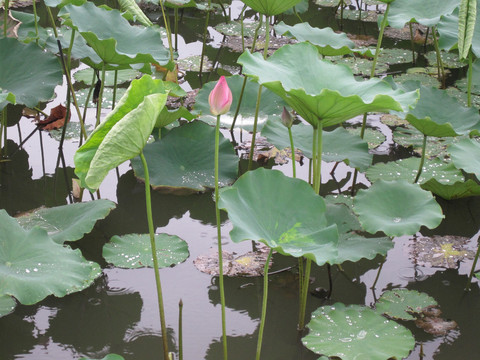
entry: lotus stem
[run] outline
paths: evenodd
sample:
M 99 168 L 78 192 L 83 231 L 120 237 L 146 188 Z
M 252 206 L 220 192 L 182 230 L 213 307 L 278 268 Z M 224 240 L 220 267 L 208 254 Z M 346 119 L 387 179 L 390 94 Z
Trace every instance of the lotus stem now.
M 168 359 L 169 355 L 167 337 L 163 299 L 161 283 L 159 268 L 157 254 L 155 240 L 154 226 L 153 222 L 151 201 L 149 171 L 147 163 L 143 153 L 141 151 L 140 156 L 144 170 L 145 178 L 145 185 L 146 207 L 148 225 L 150 238 L 152 257 L 154 266 L 154 270 L 157 292 L 159 310 L 163 345 L 163 349 L 164 359 Z
M 314 151 L 316 151 L 314 166 L 313 180 L 315 193 L 319 194 L 321 185 L 321 176 L 322 154 L 322 141 L 323 125 L 321 121 L 319 121 L 319 125 L 317 129 L 316 134 L 314 133 L 314 144 Z
M 46 173 L 45 166 L 45 157 L 44 152 L 43 139 L 42 132 L 40 131 L 38 131 L 39 135 L 40 149 L 41 153 L 42 165 L 42 170 L 45 181 L 46 183 L 46 179 L 45 177 Z
M 75 29 L 72 29 L 72 31 L 69 46 L 67 52 L 67 64 L 69 69 L 71 69 L 71 55 L 73 47 L 75 36 Z
M 96 76 L 95 71 L 96 70 L 92 69 L 93 73 L 92 82 L 86 98 L 84 107 L 83 114 L 82 118 L 80 120 L 81 124 L 85 124 L 85 121 L 88 108 L 88 104 L 93 90 L 95 86 L 95 80 Z M 83 137 L 81 136 L 80 135 L 79 147 L 82 146 L 83 141 Z
M 288 129 L 290 141 L 291 152 L 292 162 L 292 166 L 293 178 L 296 178 L 296 165 L 295 154 L 295 150 L 292 132 L 291 127 L 288 128 Z
M 50 7 L 46 5 L 45 1 L 44 3 L 45 7 L 51 23 L 52 24 L 52 28 L 54 32 L 55 38 L 58 39 L 58 34 L 54 18 L 51 11 Z
M 174 12 L 174 24 L 175 42 L 175 51 L 178 51 L 178 9 L 179 8 L 175 7 Z
M 216 217 L 217 235 L 218 253 L 219 275 L 220 294 L 221 302 L 222 326 L 223 352 L 224 356 L 224 360 L 226 360 L 228 356 L 227 347 L 226 322 L 225 309 L 225 295 L 224 290 L 223 267 L 223 258 L 221 238 L 221 227 L 220 210 L 218 206 L 219 202 L 219 151 L 220 119 L 220 115 L 217 115 L 217 119 L 215 133 L 215 159 L 214 157 L 215 165 L 215 205 Z
M 480 251 L 480 247 L 478 244 L 478 239 L 477 242 L 477 250 L 472 266 L 469 276 L 467 284 L 465 290 L 468 291 L 470 290 L 471 282 L 471 280 L 474 274 L 476 265 L 479 257 Z
M 262 346 L 263 334 L 265 323 L 267 306 L 268 294 L 268 276 L 269 266 L 270 260 L 274 249 L 270 249 L 264 268 L 264 278 L 263 291 L 262 310 L 261 319 L 257 344 L 256 356 L 256 360 L 260 360 L 260 355 Z
M 386 260 L 386 256 L 384 256 L 382 262 L 379 267 L 377 274 L 373 283 L 371 287 L 372 290 L 375 289 L 377 283 L 382 269 L 384 264 Z
M 434 42 L 434 45 L 437 57 L 437 64 L 438 68 L 437 69 L 439 79 L 441 75 L 442 89 L 446 89 L 445 80 L 446 82 L 445 76 L 445 72 L 443 62 L 442 60 L 437 38 L 436 31 L 437 31 L 436 27 L 432 27 L 432 34 Z
M 208 3 L 208 7 L 205 22 L 203 37 L 202 48 L 201 56 L 200 61 L 199 78 L 200 82 L 200 86 L 202 86 L 202 75 L 204 59 L 206 44 L 206 40 L 208 29 L 209 20 L 211 8 L 211 0 L 209 0 Z
M 4 14 L 4 20 L 3 33 L 5 39 L 7 36 L 7 30 L 8 14 L 9 4 L 9 0 L 5 0 L 5 2 L 4 7 L 5 5 Z M 0 144 L 1 146 L 1 142 L 0 140 Z
M 2 147 L 3 139 L 3 130 L 7 128 L 6 124 L 7 120 L 6 115 L 7 111 L 7 107 L 5 106 L 2 110 L 2 117 L 0 125 L 0 159 L 2 156 L 2 151 L 3 145 Z
M 118 77 L 118 70 L 115 70 L 114 75 L 114 85 L 113 89 L 112 106 L 112 111 L 115 108 L 116 98 L 117 85 Z
M 294 6 L 293 9 L 293 11 L 297 18 L 299 19 L 300 23 L 303 23 L 303 21 L 296 9 L 296 6 Z
M 300 305 L 299 320 L 298 329 L 302 331 L 305 325 L 305 321 L 306 305 L 309 286 L 309 282 L 311 269 L 311 260 L 307 258 L 306 262 L 305 271 L 303 279 L 303 281 L 301 299 Z
M 424 137 L 422 147 L 422 151 L 420 163 L 414 183 L 417 183 L 423 170 L 424 160 L 425 160 L 426 144 L 427 137 L 425 134 Z
M 102 65 L 102 69 L 101 82 L 99 96 L 97 103 L 96 122 L 95 128 L 96 127 L 98 127 L 100 123 L 102 105 L 103 101 L 103 96 L 105 80 L 106 65 L 103 61 Z
M 183 360 L 183 303 L 182 299 L 180 299 L 179 304 L 179 328 L 178 332 L 179 350 L 179 360 Z
M 256 131 L 257 133 L 258 115 L 260 106 L 262 89 L 262 85 L 260 85 L 258 90 L 256 106 L 253 131 L 251 143 L 251 147 L 249 157 L 248 166 L 248 170 L 251 170 L 252 166 L 254 149 L 255 147 Z M 270 37 L 270 31 L 269 27 L 270 23 L 270 16 L 266 16 L 266 26 L 265 43 L 264 47 L 263 58 L 266 59 L 268 54 L 268 49 Z
M 410 35 L 412 50 L 412 63 L 415 64 L 415 46 L 413 32 L 412 24 L 413 23 L 409 22 L 409 27 Z
M 38 31 L 38 23 L 36 5 L 36 1 L 34 1 L 32 2 L 34 17 L 34 22 L 36 38 L 35 39 L 36 44 L 38 45 L 38 40 L 39 36 Z M 8 6 L 6 4 L 5 12 L 8 13 L 7 8 L 8 10 Z M 5 25 L 6 27 L 6 22 Z
M 303 286 L 304 267 L 304 259 L 303 257 L 299 257 L 298 260 L 298 267 L 299 285 L 299 300 L 300 304 L 301 302 L 303 291 L 302 292 Z
M 471 107 L 472 105 L 472 98 L 471 94 L 472 82 L 472 75 L 473 71 L 472 66 L 472 52 L 471 47 L 469 51 L 468 63 L 469 65 L 467 75 L 467 103 L 468 107 Z
M 167 34 L 167 39 L 169 47 L 170 57 L 170 59 L 173 63 L 174 59 L 174 54 L 172 45 L 171 34 L 171 30 L 169 24 L 167 20 L 165 9 L 163 4 L 165 0 L 161 0 L 159 1 L 161 9 L 165 27 Z
M 242 101 L 245 88 L 247 80 L 247 77 L 244 77 L 244 79 L 238 102 L 233 121 L 230 130 L 232 133 L 237 119 Z M 260 29 L 262 25 L 263 21 L 263 17 L 261 15 L 260 20 L 258 26 L 256 27 L 253 39 L 252 44 L 251 52 L 253 53 L 255 49 L 257 36 L 258 36 L 258 32 Z M 244 49 L 244 44 L 243 35 L 242 36 L 242 46 Z M 243 20 L 242 22 L 242 32 L 243 30 Z M 244 8 L 246 7 L 245 5 Z

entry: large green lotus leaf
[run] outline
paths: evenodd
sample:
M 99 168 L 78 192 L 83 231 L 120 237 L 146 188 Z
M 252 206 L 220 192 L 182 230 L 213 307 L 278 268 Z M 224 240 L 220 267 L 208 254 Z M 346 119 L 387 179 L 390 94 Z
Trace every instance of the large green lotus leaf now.
M 480 186 L 475 180 L 469 179 L 466 181 L 459 181 L 452 184 L 447 185 L 438 181 L 434 178 L 433 178 L 422 184 L 422 188 L 431 192 L 447 200 L 458 199 L 473 196 L 480 196 Z
M 388 14 L 388 22 L 391 27 L 398 28 L 403 28 L 406 23 L 411 22 L 416 22 L 425 26 L 430 27 L 439 23 L 441 15 L 450 15 L 459 4 L 459 0 L 425 0 L 421 1 L 415 0 L 402 0 L 400 1 L 393 1 L 390 6 L 390 10 Z
M 127 268 L 153 267 L 153 262 L 149 234 L 129 234 L 121 236 L 113 236 L 110 241 L 103 246 L 103 256 L 106 261 L 118 267 Z M 189 255 L 188 246 L 186 242 L 177 236 L 165 234 L 155 234 L 155 243 L 159 267 L 164 268 L 176 265 L 186 260 Z
M 36 227 L 28 231 L 23 229 L 16 220 L 8 215 L 5 210 L 0 210 L 0 276 L 1 280 L 0 295 L 8 295 L 13 296 L 21 303 L 27 305 L 34 304 L 50 295 L 61 297 L 74 292 L 83 290 L 91 284 L 95 278 L 100 275 L 101 270 L 98 264 L 85 260 L 82 256 L 80 250 L 72 250 L 54 242 L 43 229 Z
M 267 16 L 278 15 L 298 4 L 302 0 L 242 0 L 245 4 L 254 10 L 258 12 Z
M 308 324 L 309 334 L 302 338 L 303 344 L 313 352 L 331 357 L 338 357 L 344 360 L 384 360 L 392 358 L 399 359 L 405 358 L 415 346 L 415 340 L 409 330 L 393 321 L 387 320 L 368 307 L 357 305 L 346 306 L 340 302 L 333 305 L 320 307 L 312 314 L 312 318 Z
M 409 111 L 406 118 L 411 124 L 425 135 L 439 137 L 447 137 L 467 134 L 477 127 L 480 121 L 480 116 L 475 108 L 464 107 L 454 98 L 449 96 L 446 91 L 435 88 L 427 88 L 422 86 L 420 89 L 420 98 L 414 109 Z
M 128 12 L 134 18 L 133 22 L 134 21 L 138 22 L 147 27 L 154 25 L 141 9 L 134 0 L 118 0 L 119 4 L 122 10 Z
M 7 93 L 15 95 L 15 104 L 23 104 L 29 107 L 34 107 L 41 101 L 45 101 L 49 100 L 53 97 L 55 87 L 62 83 L 62 70 L 59 61 L 53 54 L 47 53 L 33 43 L 26 45 L 12 38 L 1 38 L 0 43 L 0 90 L 3 96 L 0 99 L 0 104 L 7 100 L 12 103 L 12 96 Z
M 437 227 L 444 217 L 441 207 L 435 200 L 430 192 L 421 189 L 420 185 L 410 183 L 404 180 L 389 181 L 379 180 L 366 190 L 360 190 L 354 200 L 354 210 L 359 217 L 360 222 L 365 230 L 371 233 L 382 231 L 389 236 L 413 235 L 419 230 L 421 226 L 425 226 L 431 229 Z
M 474 139 L 463 139 L 457 143 L 450 146 L 448 149 L 451 156 L 452 160 L 457 168 L 462 169 L 467 172 L 475 174 L 478 179 L 480 179 L 480 142 Z
M 70 204 L 51 208 L 40 208 L 16 218 L 19 223 L 25 230 L 29 230 L 36 226 L 45 229 L 53 240 L 57 243 L 62 244 L 66 241 L 74 241 L 82 238 L 83 236 L 91 231 L 98 220 L 105 218 L 116 205 L 113 201 L 100 199 L 94 201 Z
M 115 108 L 95 130 L 89 137 L 84 145 L 78 149 L 74 157 L 75 165 L 75 172 L 81 181 L 83 187 L 91 189 L 97 189 L 108 172 L 110 170 L 122 163 L 140 154 L 152 132 L 157 119 L 164 107 L 167 97 L 167 91 L 161 80 L 155 80 L 145 74 L 141 79 L 132 81 L 126 93 L 119 101 Z
M 6 295 L 1 295 L 0 298 L 0 317 L 2 317 L 11 313 L 15 308 L 16 307 L 16 303 L 14 299 L 10 296 Z
M 423 134 L 412 126 L 409 123 L 407 127 L 398 127 L 393 130 L 393 138 L 394 142 L 407 148 L 413 148 L 411 149 L 420 156 L 422 153 L 422 146 L 424 138 Z M 455 141 L 457 137 L 435 138 L 430 136 L 427 140 L 425 154 L 426 158 L 441 157 L 445 155 L 447 146 Z
M 66 22 L 80 32 L 87 42 L 95 51 L 105 64 L 126 65 L 144 63 L 157 63 L 164 65 L 169 63 L 169 52 L 163 45 L 161 38 L 160 33 L 152 27 L 134 27 L 124 18 L 118 10 L 113 10 L 109 11 L 101 8 L 96 7 L 93 3 L 88 2 L 81 6 L 67 5 L 60 11 L 64 17 L 67 13 L 69 18 Z
M 311 186 L 303 180 L 290 178 L 279 171 L 260 168 L 254 171 L 250 171 L 241 176 L 233 186 L 222 189 L 220 196 L 219 207 L 226 210 L 233 225 L 230 235 L 234 242 L 248 240 L 261 241 L 273 249 L 283 254 L 296 257 L 305 256 L 320 265 L 333 260 L 337 257 L 337 249 L 338 233 L 336 225 L 328 225 L 325 215 L 325 204 L 323 199 L 314 192 Z
M 389 290 L 383 293 L 376 303 L 376 312 L 380 314 L 384 314 L 391 318 L 405 320 L 415 320 L 415 318 L 412 314 L 420 314 L 424 308 L 434 305 L 438 305 L 435 299 L 425 293 L 422 293 L 414 290 L 400 289 L 395 289 L 393 290 Z
M 368 151 L 368 144 L 357 135 L 352 134 L 340 127 L 330 132 L 323 131 L 323 150 L 322 159 L 327 162 L 336 161 L 343 161 L 354 168 L 358 168 L 361 171 L 365 171 L 371 164 L 372 160 L 372 156 Z M 262 130 L 262 134 L 279 149 L 290 147 L 288 130 L 280 121 L 268 120 Z M 311 126 L 300 123 L 291 127 L 295 147 L 300 149 L 307 158 L 312 158 L 313 130 Z
M 145 146 L 144 153 L 149 168 L 150 182 L 153 188 L 160 189 L 167 189 L 188 192 L 204 191 L 208 188 L 215 188 L 214 171 L 215 129 L 199 120 L 173 129 L 163 138 Z M 231 143 L 221 135 L 219 147 L 219 183 L 223 186 L 234 182 L 238 175 L 238 157 L 235 153 Z M 137 177 L 144 179 L 144 170 L 139 158 L 134 158 L 131 163 Z
M 307 0 L 301 0 L 295 7 L 288 9 L 283 13 L 286 15 L 295 15 L 295 11 L 298 14 L 302 14 L 306 12 L 308 10 L 309 6 L 309 1 Z
M 343 55 L 351 53 L 356 44 L 349 39 L 345 33 L 337 33 L 328 27 L 320 29 L 311 26 L 307 23 L 300 23 L 293 26 L 286 25 L 283 21 L 274 27 L 278 35 L 281 35 L 296 38 L 299 42 L 308 41 L 317 47 L 320 54 L 327 56 Z
M 236 122 L 236 126 L 249 130 L 253 128 L 259 85 L 250 79 L 248 79 L 245 88 L 239 113 Z M 267 120 L 269 116 L 279 117 L 282 113 L 285 102 L 278 96 L 267 89 L 263 87 L 261 95 L 261 99 L 258 118 L 259 130 Z M 204 85 L 199 91 L 196 97 L 196 101 L 194 106 L 194 110 L 201 113 L 200 120 L 212 125 L 216 124 L 216 116 L 211 114 L 208 99 L 210 93 L 213 89 L 217 82 L 213 81 Z M 239 101 L 240 95 L 244 80 L 244 77 L 237 75 L 226 78 L 228 85 L 232 92 L 233 101 L 229 111 L 220 118 L 222 127 L 230 127 L 233 121 L 236 109 Z
M 244 74 L 254 77 L 258 82 L 271 90 L 281 97 L 300 115 L 313 126 L 318 126 L 320 121 L 326 126 L 334 125 L 366 112 L 395 110 L 400 111 L 415 102 L 417 95 L 415 91 L 406 93 L 400 90 L 393 90 L 387 82 L 376 78 L 364 81 L 357 81 L 349 68 L 319 59 L 318 51 L 314 45 L 305 42 L 292 45 L 286 45 L 279 49 L 267 61 L 258 53 L 252 54 L 247 51 L 240 56 L 238 62 L 243 65 Z
M 198 4 L 193 0 L 165 0 L 164 4 L 166 7 L 175 8 L 183 8 L 194 7 L 200 10 L 204 10 L 208 9 L 208 5 L 206 4 Z

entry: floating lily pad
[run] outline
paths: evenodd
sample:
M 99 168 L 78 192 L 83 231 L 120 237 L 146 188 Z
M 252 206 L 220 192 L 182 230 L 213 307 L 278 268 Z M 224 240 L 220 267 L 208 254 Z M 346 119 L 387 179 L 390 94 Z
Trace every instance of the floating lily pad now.
M 339 4 L 340 0 L 315 0 L 315 3 L 320 6 L 323 7 L 337 7 Z M 344 4 L 348 6 L 349 5 L 351 4 L 351 0 L 344 0 Z
M 223 265 L 223 275 L 233 277 L 250 277 L 263 276 L 265 264 L 270 250 L 267 246 L 263 246 L 256 251 L 251 251 L 241 255 L 237 255 L 226 251 L 222 251 Z M 214 276 L 219 276 L 218 253 L 215 252 L 210 255 L 200 255 L 194 260 L 194 264 L 197 269 L 202 272 Z M 272 261 L 271 259 L 270 262 L 269 267 L 271 267 Z
M 40 208 L 17 217 L 18 223 L 26 230 L 30 230 L 36 226 L 45 229 L 53 240 L 58 244 L 62 244 L 66 241 L 73 241 L 78 240 L 91 231 L 98 220 L 105 218 L 116 205 L 110 200 L 99 199 L 94 201 L 70 204 L 66 205 L 49 208 Z
M 346 306 L 340 303 L 336 303 L 332 306 L 322 306 L 312 314 L 312 318 L 307 326 L 310 330 L 309 334 L 302 338 L 303 344 L 313 352 L 331 357 L 338 357 L 344 360 L 351 360 L 363 358 L 371 360 L 383 360 L 391 358 L 405 358 L 415 346 L 415 340 L 409 330 L 402 326 L 381 316 L 371 309 L 363 306 L 355 305 Z
M 26 305 L 35 304 L 50 295 L 61 297 L 74 292 L 80 291 L 86 288 L 102 273 L 98 264 L 85 260 L 82 256 L 80 250 L 72 250 L 54 242 L 43 229 L 36 227 L 28 231 L 23 229 L 14 218 L 9 217 L 5 210 L 0 210 L 0 274 L 3 280 L 0 295 L 8 295 L 13 296 L 21 303 Z
M 201 55 L 193 55 L 186 58 L 179 59 L 177 62 L 179 68 L 185 71 L 191 71 L 198 72 L 200 71 Z M 209 57 L 204 56 L 202 71 L 203 72 L 207 72 L 212 71 L 213 67 L 213 66 L 212 62 L 207 58 Z
M 343 19 L 352 20 L 359 20 L 367 22 L 377 22 L 378 18 L 378 13 L 375 11 L 362 11 L 356 10 L 344 9 L 343 12 Z M 340 11 L 338 11 L 335 15 L 336 18 L 339 19 L 341 15 Z
M 406 74 L 402 74 L 400 75 L 394 76 L 394 80 L 398 83 L 404 83 L 408 81 L 416 81 L 420 82 L 423 86 L 428 87 L 439 87 L 440 83 L 436 77 L 427 74 L 421 73 L 409 73 L 407 72 Z
M 383 114 L 380 119 L 381 122 L 386 125 L 392 127 L 403 126 L 409 124 L 407 123 L 409 122 L 394 114 Z
M 278 15 L 291 8 L 300 2 L 300 0 L 243 0 L 244 3 L 251 8 L 256 11 L 267 16 Z
M 241 176 L 233 186 L 223 189 L 220 194 L 219 206 L 227 211 L 234 228 L 230 233 L 231 239 L 235 242 L 250 240 L 258 241 L 283 254 L 296 257 L 305 256 L 320 265 L 332 260 L 337 256 L 337 248 L 338 234 L 336 225 L 328 226 L 325 216 L 325 204 L 322 198 L 315 193 L 311 186 L 303 180 L 290 178 L 279 171 L 260 168 L 249 172 Z M 293 208 L 297 209 L 288 216 L 284 216 L 286 211 Z
M 64 139 L 66 140 L 70 140 L 79 141 L 81 134 L 81 126 L 79 122 L 68 122 L 66 126 L 65 134 Z M 49 133 L 52 138 L 60 142 L 62 137 L 63 128 L 59 129 L 49 130 Z M 87 134 L 91 134 L 94 125 L 89 124 L 85 124 L 85 127 Z
M 456 236 L 441 236 L 435 235 L 432 237 L 424 237 L 416 238 L 410 245 L 410 257 L 414 259 L 418 264 L 426 266 L 457 269 L 459 263 L 465 259 L 473 259 L 476 253 L 465 248 L 469 241 L 468 238 Z
M 416 318 L 411 314 L 420 314 L 424 308 L 434 305 L 438 305 L 435 299 L 428 295 L 414 290 L 400 289 L 396 289 L 392 290 L 389 290 L 383 293 L 376 303 L 376 311 L 380 314 L 384 314 L 393 319 L 409 320 L 413 320 Z
M 461 68 L 467 66 L 468 64 L 461 61 L 460 61 L 457 53 L 451 53 L 442 51 L 441 54 L 442 63 L 443 63 L 445 67 L 450 68 Z M 436 67 L 437 65 L 437 55 L 435 51 L 430 51 L 425 54 L 425 56 L 430 66 Z
M 401 64 L 408 63 L 412 62 L 411 51 L 403 49 L 393 49 L 385 48 L 381 50 L 378 59 L 379 63 L 385 63 L 389 65 Z
M 373 61 L 368 59 L 357 57 L 350 57 L 346 56 L 348 57 L 334 58 L 332 60 L 334 63 L 347 65 L 355 75 L 362 75 L 369 76 L 371 72 Z M 375 75 L 378 75 L 384 73 L 388 70 L 388 65 L 383 63 L 377 63 L 375 70 Z
M 422 133 L 413 127 L 410 126 L 405 128 L 401 127 L 397 127 L 393 132 L 393 140 L 398 144 L 403 146 L 407 148 L 412 148 L 417 154 L 421 155 L 422 151 L 423 137 L 424 137 Z M 440 157 L 440 158 L 446 155 L 446 150 L 448 145 L 455 141 L 455 138 L 451 137 L 447 138 L 437 138 L 431 137 L 427 139 L 426 150 L 426 158 Z
M 478 179 L 480 179 L 480 141 L 473 139 L 464 139 L 452 145 L 448 148 L 450 154 L 453 162 L 457 168 L 465 170 L 466 172 L 475 174 Z
M 141 75 L 138 71 L 131 69 L 125 69 L 121 70 L 118 70 L 117 79 L 117 85 L 129 82 Z M 74 77 L 77 82 L 82 82 L 90 87 L 91 84 L 94 70 L 90 68 L 80 70 L 74 73 Z M 115 71 L 105 71 L 105 86 L 114 86 L 115 84 L 114 77 L 115 79 Z M 94 81 L 96 82 L 97 77 Z
M 438 24 L 442 15 L 450 15 L 458 5 L 458 1 L 454 0 L 436 0 L 422 1 L 420 2 L 416 0 L 404 0 L 402 1 L 393 1 L 390 5 L 390 10 L 388 16 L 388 21 L 389 25 L 395 28 L 403 28 L 406 23 L 412 22 L 416 22 L 428 27 Z
M 15 309 L 16 305 L 16 301 L 10 296 L 6 295 L 2 295 L 1 297 L 0 295 L 0 317 L 10 314 Z
M 109 354 L 104 357 L 105 358 L 99 359 L 93 359 L 85 357 L 80 358 L 80 360 L 123 360 L 125 359 L 121 356 L 116 354 Z
M 448 94 L 452 97 L 456 98 L 463 106 L 468 106 L 468 98 L 467 93 L 458 89 L 454 87 L 448 87 L 446 90 Z M 472 93 L 471 96 L 472 105 L 478 108 L 480 108 L 480 96 Z
M 215 26 L 215 29 L 219 32 L 224 35 L 231 36 L 241 36 L 241 23 L 238 21 L 230 21 L 227 23 L 221 23 Z M 258 23 L 255 22 L 251 23 L 243 23 L 243 35 L 246 37 L 253 37 L 255 33 L 256 28 L 258 27 Z M 259 34 L 264 34 L 266 29 L 263 23 L 262 26 L 259 30 Z
M 365 131 L 364 135 L 364 139 L 368 144 L 369 149 L 373 149 L 385 142 L 386 138 L 386 137 L 380 130 L 371 128 L 366 128 Z M 360 136 L 361 131 L 361 127 L 349 128 L 351 127 L 345 129 L 352 134 L 359 136 Z
M 365 230 L 371 233 L 382 231 L 389 236 L 394 236 L 411 235 L 420 230 L 421 226 L 425 226 L 431 229 L 437 227 L 441 222 L 444 217 L 441 207 L 435 200 L 430 192 L 421 189 L 419 184 L 411 184 L 404 180 L 389 181 L 379 180 L 366 190 L 360 189 L 354 201 L 354 211 L 358 214 L 360 222 Z
M 154 189 L 162 189 L 166 191 L 172 191 L 188 193 L 202 191 L 215 187 L 214 174 L 214 161 L 215 129 L 199 120 L 173 129 L 163 138 L 145 146 L 144 153 L 149 168 L 150 182 Z M 220 134 L 219 157 L 219 181 L 221 187 L 234 182 L 238 174 L 238 159 L 230 142 Z M 134 158 L 131 163 L 137 177 L 144 179 L 144 170 L 139 158 Z
M 103 92 L 102 105 L 102 109 L 111 109 L 113 104 L 113 88 L 105 87 Z M 76 94 L 78 103 L 84 105 L 88 94 L 88 89 L 82 89 L 76 92 Z M 118 104 L 120 98 L 124 96 L 126 92 L 126 88 L 117 88 L 116 93 L 116 103 Z M 92 108 L 96 108 L 97 104 L 93 103 L 92 96 L 91 94 L 87 107 Z
M 103 256 L 107 262 L 121 268 L 130 268 L 153 267 L 153 262 L 149 234 L 129 234 L 121 236 L 113 236 L 108 243 L 103 246 Z M 189 255 L 188 246 L 186 242 L 175 235 L 161 234 L 155 234 L 155 242 L 159 268 L 170 267 L 181 263 L 187 259 Z

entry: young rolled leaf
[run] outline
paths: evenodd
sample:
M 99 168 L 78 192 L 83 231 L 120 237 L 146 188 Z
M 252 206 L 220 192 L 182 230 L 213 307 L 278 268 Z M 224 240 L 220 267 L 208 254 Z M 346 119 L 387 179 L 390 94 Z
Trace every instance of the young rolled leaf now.
M 54 242 L 43 229 L 36 227 L 28 231 L 24 230 L 15 219 L 10 217 L 5 210 L 0 210 L 0 276 L 2 280 L 2 285 L 0 289 L 0 296 L 5 295 L 13 296 L 21 303 L 26 305 L 35 304 L 50 295 L 61 297 L 71 293 L 85 289 L 102 273 L 98 264 L 85 260 L 78 249 L 74 250 Z
M 141 79 L 133 81 L 127 91 L 113 111 L 108 114 L 106 118 L 89 137 L 84 145 L 78 149 L 74 157 L 75 165 L 75 172 L 81 181 L 82 186 L 92 191 L 98 188 L 106 175 L 109 171 L 124 162 L 140 154 L 153 130 L 158 117 L 164 108 L 168 93 L 161 80 L 155 80 L 145 74 Z
M 305 42 L 293 45 L 285 45 L 266 60 L 258 53 L 252 54 L 247 51 L 240 56 L 238 61 L 243 67 L 244 74 L 252 77 L 258 82 L 278 95 L 309 123 L 316 127 L 322 122 L 324 127 L 337 124 L 366 112 L 395 110 L 400 111 L 406 109 L 416 101 L 417 95 L 416 91 L 406 93 L 398 89 L 394 91 L 389 83 L 376 78 L 365 81 L 356 81 L 350 69 L 342 65 L 335 65 L 328 61 L 319 59 L 318 51 L 315 46 Z
M 472 45 L 472 42 L 476 20 L 477 6 L 477 0 L 461 0 L 460 4 L 459 13 L 458 36 L 458 48 L 460 59 L 464 59 L 468 58 L 469 51 Z
M 234 242 L 249 240 L 260 241 L 276 251 L 286 255 L 297 257 L 303 256 L 312 260 L 320 265 L 333 260 L 337 257 L 337 251 L 338 233 L 336 225 L 328 225 L 325 215 L 326 206 L 323 199 L 315 193 L 311 186 L 303 180 L 290 178 L 284 175 L 279 171 L 260 168 L 254 171 L 250 171 L 241 176 L 233 186 L 223 189 L 220 194 L 219 206 L 227 211 L 233 226 L 230 236 Z
M 262 14 L 267 16 L 271 16 L 278 15 L 298 4 L 302 0 L 243 0 L 243 2 L 254 10 Z

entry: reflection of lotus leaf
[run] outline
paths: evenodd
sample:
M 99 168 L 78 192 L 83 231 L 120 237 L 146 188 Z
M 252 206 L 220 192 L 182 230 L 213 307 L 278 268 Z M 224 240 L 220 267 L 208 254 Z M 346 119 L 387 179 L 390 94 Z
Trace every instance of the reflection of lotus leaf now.
M 459 262 L 466 258 L 467 259 L 473 259 L 475 254 L 473 251 L 465 249 L 465 246 L 469 239 L 467 238 L 455 236 L 434 236 L 430 238 L 424 237 L 415 240 L 410 246 L 411 247 L 410 254 L 411 257 L 417 259 L 418 263 L 425 266 L 449 268 L 457 268 Z

